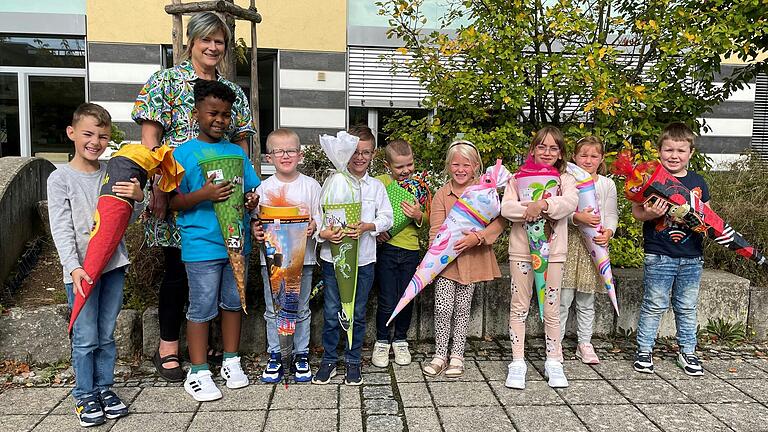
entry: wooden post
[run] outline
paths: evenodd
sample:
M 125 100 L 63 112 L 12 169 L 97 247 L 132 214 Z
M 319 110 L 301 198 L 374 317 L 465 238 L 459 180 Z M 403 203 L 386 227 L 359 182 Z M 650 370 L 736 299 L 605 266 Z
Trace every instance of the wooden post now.
M 255 21 L 251 21 L 251 43 L 252 47 L 250 75 L 250 106 L 253 122 L 253 126 L 256 132 L 253 136 L 251 146 L 251 157 L 257 173 L 261 178 L 261 151 L 259 111 L 259 96 L 257 42 L 257 30 Z M 256 12 L 255 0 L 250 0 L 250 9 Z
M 172 35 L 173 59 L 174 65 L 178 65 L 181 61 L 183 49 L 183 28 L 182 15 L 178 13 L 173 14 Z M 181 5 L 181 0 L 173 0 L 173 5 Z

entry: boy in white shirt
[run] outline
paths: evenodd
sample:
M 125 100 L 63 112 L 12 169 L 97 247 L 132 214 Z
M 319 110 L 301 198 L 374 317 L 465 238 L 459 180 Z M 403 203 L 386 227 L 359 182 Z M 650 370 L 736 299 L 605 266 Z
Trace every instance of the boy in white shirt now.
M 337 315 L 341 308 L 341 303 L 329 242 L 340 242 L 343 235 L 359 238 L 357 283 L 354 308 L 352 348 L 345 346 L 346 368 L 345 384 L 350 385 L 362 385 L 361 366 L 361 353 L 365 331 L 366 306 L 374 277 L 374 266 L 376 259 L 376 239 L 377 235 L 390 229 L 393 222 L 393 211 L 382 182 L 370 176 L 367 172 L 375 152 L 375 138 L 370 128 L 366 126 L 358 126 L 352 128 L 348 133 L 359 138 L 357 149 L 348 163 L 349 172 L 360 180 L 362 203 L 361 221 L 352 234 L 345 234 L 340 230 L 334 230 L 329 227 L 321 227 L 318 241 L 323 242 L 321 250 L 321 267 L 324 284 L 324 313 L 323 342 L 324 352 L 320 367 L 312 381 L 316 384 L 327 384 L 336 374 L 336 366 L 338 359 L 338 345 L 341 327 Z
M 275 168 L 275 174 L 263 181 L 256 191 L 262 204 L 271 205 L 271 197 L 280 197 L 303 208 L 311 217 L 307 232 L 307 242 L 303 269 L 294 339 L 293 371 L 295 382 L 306 382 L 313 379 L 308 359 L 310 332 L 310 317 L 309 300 L 311 289 L 313 269 L 316 263 L 315 255 L 316 243 L 313 237 L 320 217 L 320 198 L 321 186 L 316 180 L 298 172 L 298 165 L 303 155 L 298 135 L 290 129 L 280 128 L 269 134 L 266 144 L 268 153 L 267 159 Z M 273 383 L 282 381 L 283 373 L 281 353 L 271 289 L 264 256 L 260 254 L 262 278 L 264 282 L 265 314 L 269 360 L 262 376 L 262 382 Z M 258 226 L 253 228 L 257 241 L 264 242 L 264 233 L 262 227 Z M 256 210 L 254 218 L 259 214 Z

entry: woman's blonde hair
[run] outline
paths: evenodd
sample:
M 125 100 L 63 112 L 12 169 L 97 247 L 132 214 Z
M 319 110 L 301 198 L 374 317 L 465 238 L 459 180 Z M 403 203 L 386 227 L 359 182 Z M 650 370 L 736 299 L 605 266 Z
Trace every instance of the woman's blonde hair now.
M 483 165 L 478 150 L 474 144 L 466 140 L 456 140 L 450 144 L 446 155 L 445 168 L 445 173 L 450 176 L 450 166 L 453 159 L 457 154 L 467 159 L 477 167 L 474 173 L 475 178 L 477 178 L 483 170 Z
M 195 40 L 209 36 L 220 30 L 224 35 L 225 43 L 225 51 L 219 62 L 220 63 L 226 59 L 228 55 L 228 49 L 232 36 L 229 28 L 221 17 L 212 12 L 194 13 L 187 24 L 186 32 L 187 38 L 186 47 L 182 55 L 182 61 L 190 60 L 193 46 Z
M 576 164 L 575 157 L 580 151 L 583 147 L 588 146 L 593 146 L 598 148 L 600 155 L 604 157 L 605 153 L 604 147 L 602 142 L 599 137 L 593 135 L 589 135 L 580 139 L 576 142 L 573 154 L 570 160 Z M 597 173 L 603 175 L 607 174 L 607 169 L 604 158 L 600 165 L 598 166 Z

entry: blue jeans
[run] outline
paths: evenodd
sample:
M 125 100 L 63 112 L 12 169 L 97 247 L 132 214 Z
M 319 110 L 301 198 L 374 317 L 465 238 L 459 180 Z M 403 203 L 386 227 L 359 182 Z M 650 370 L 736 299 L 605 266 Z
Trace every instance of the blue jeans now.
M 697 341 L 697 306 L 703 261 L 702 257 L 690 258 L 674 258 L 664 255 L 646 254 L 644 264 L 644 292 L 637 332 L 637 338 L 638 350 L 642 352 L 651 352 L 654 346 L 661 318 L 670 305 L 670 295 L 675 318 L 678 344 L 682 353 L 695 353 Z
M 322 361 L 335 364 L 338 360 L 338 349 L 341 327 L 337 315 L 341 310 L 340 296 L 333 264 L 321 261 L 322 276 L 324 283 L 324 304 L 323 308 L 324 320 L 323 333 L 322 337 L 324 350 Z M 351 350 L 345 342 L 345 359 L 348 364 L 361 364 L 361 351 L 365 336 L 366 316 L 366 305 L 373 281 L 374 271 L 374 263 L 358 267 L 358 273 L 353 322 L 353 336 Z
M 121 267 L 103 274 L 93 288 L 74 325 L 71 339 L 72 351 L 72 364 L 76 379 L 72 395 L 77 400 L 110 388 L 114 381 L 114 368 L 117 354 L 114 337 L 117 316 L 122 307 L 124 282 L 126 267 Z M 69 306 L 72 307 L 74 300 L 73 284 L 68 282 L 65 286 Z
M 295 329 L 293 350 L 295 354 L 305 354 L 309 352 L 310 327 L 310 322 L 311 312 L 309 308 L 309 301 L 312 288 L 312 277 L 314 265 L 304 265 L 303 267 L 298 309 L 298 315 Z M 264 317 L 266 322 L 266 326 L 268 353 L 278 353 L 281 351 L 271 290 L 266 266 L 262 266 L 261 271 L 264 288 L 265 310 Z
M 378 289 L 378 302 L 376 315 L 377 335 L 377 340 L 388 343 L 390 342 L 390 329 L 386 324 L 400 299 L 405 291 L 420 261 L 418 250 L 412 251 L 385 243 L 379 246 L 377 253 L 377 261 L 375 267 L 375 276 Z M 414 303 L 412 300 L 397 316 L 392 324 L 394 328 L 394 341 L 405 341 L 411 320 Z
M 219 313 L 219 308 L 228 311 L 237 311 L 241 309 L 241 301 L 230 262 L 228 258 L 205 261 L 185 263 L 188 278 L 189 290 L 189 304 L 186 317 L 189 322 L 202 323 L 213 320 Z M 246 257 L 245 273 L 247 276 L 247 255 Z

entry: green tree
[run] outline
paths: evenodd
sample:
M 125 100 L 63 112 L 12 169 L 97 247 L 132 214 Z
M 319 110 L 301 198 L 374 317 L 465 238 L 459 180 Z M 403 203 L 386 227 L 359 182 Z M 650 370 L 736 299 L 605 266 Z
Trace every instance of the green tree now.
M 687 0 L 683 1 L 637 0 L 614 1 L 604 0 L 464 0 L 452 2 L 439 22 L 429 22 L 422 9 L 426 0 L 379 0 L 379 13 L 389 17 L 389 37 L 403 40 L 399 52 L 412 54 L 410 61 L 392 67 L 403 68 L 423 82 L 430 94 L 423 104 L 436 111 L 436 115 L 421 120 L 402 115 L 385 126 L 387 133 L 410 140 L 422 160 L 440 166 L 447 143 L 459 132 L 476 143 L 487 162 L 500 156 L 511 163 L 510 155 L 525 154 L 531 133 L 545 124 L 559 125 L 571 142 L 589 133 L 602 137 L 611 152 L 628 146 L 645 158 L 655 157 L 653 142 L 663 126 L 673 120 L 685 122 L 698 132 L 708 127 L 696 120 L 766 68 L 766 60 L 754 61 L 768 42 L 768 0 Z M 716 86 L 715 79 L 723 59 L 731 57 L 750 62 Z M 706 163 L 700 155 L 694 162 L 699 169 Z

